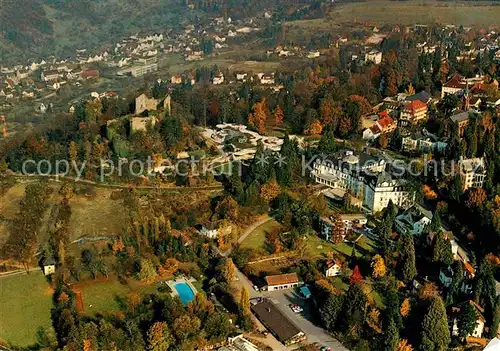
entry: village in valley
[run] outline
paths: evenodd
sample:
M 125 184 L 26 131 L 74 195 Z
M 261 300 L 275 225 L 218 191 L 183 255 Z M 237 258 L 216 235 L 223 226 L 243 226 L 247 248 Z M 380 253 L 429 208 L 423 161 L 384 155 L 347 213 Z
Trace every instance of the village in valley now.
M 253 9 L 249 14 L 196 1 L 184 4 L 198 19 L 150 32 L 137 33 L 97 47 L 78 47 L 70 57 L 37 57 L 25 62 L 0 64 L 0 350 L 153 350 L 157 351 L 378 350 L 399 351 L 500 350 L 500 27 L 492 25 L 439 23 L 346 19 L 335 23 L 337 11 L 358 9 L 357 3 L 314 2 Z M 452 11 L 436 6 L 436 11 Z

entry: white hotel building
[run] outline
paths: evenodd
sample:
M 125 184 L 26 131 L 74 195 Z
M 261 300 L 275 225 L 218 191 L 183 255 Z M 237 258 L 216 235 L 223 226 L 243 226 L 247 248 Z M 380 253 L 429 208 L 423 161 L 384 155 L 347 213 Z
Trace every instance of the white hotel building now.
M 363 206 L 366 211 L 370 213 L 375 213 L 380 211 L 386 207 L 391 200 L 396 205 L 405 209 L 410 207 L 414 203 L 415 193 L 408 189 L 406 179 L 395 178 L 385 171 L 386 165 L 386 161 L 382 158 L 362 153 L 356 155 L 351 151 L 345 151 L 336 154 L 332 157 L 328 159 L 317 159 L 314 163 L 311 175 L 315 179 L 317 183 L 323 184 L 329 187 L 345 191 L 349 190 L 352 194 L 362 200 Z

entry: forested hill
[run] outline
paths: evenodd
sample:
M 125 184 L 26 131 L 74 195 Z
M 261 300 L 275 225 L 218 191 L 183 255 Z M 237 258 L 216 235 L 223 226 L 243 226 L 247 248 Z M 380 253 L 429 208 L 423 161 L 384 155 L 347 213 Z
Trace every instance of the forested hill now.
M 35 57 L 54 55 L 61 56 L 69 56 L 74 55 L 75 49 L 80 47 L 92 48 L 107 44 L 129 35 L 144 31 L 164 31 L 196 17 L 198 11 L 194 10 L 189 11 L 184 0 L 20 0 L 0 0 L 0 63 L 14 63 L 20 60 Z

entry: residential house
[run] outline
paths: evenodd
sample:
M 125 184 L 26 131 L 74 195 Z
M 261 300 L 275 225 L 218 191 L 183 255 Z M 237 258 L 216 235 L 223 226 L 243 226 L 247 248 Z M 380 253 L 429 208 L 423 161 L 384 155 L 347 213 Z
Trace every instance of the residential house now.
M 260 351 L 260 349 L 255 345 L 246 339 L 240 333 L 240 335 L 228 339 L 228 344 L 218 349 L 218 351 Z
M 342 268 L 340 262 L 336 261 L 337 260 L 332 260 L 326 264 L 324 271 L 324 273 L 326 277 L 334 277 L 340 275 L 341 273 Z
M 459 74 L 455 74 L 442 86 L 441 97 L 442 98 L 447 94 L 451 94 L 462 95 L 465 91 L 467 84 L 466 80 Z
M 230 225 L 226 225 L 224 221 L 215 221 L 213 222 L 208 222 L 203 224 L 199 226 L 199 231 L 200 235 L 204 236 L 210 239 L 215 239 L 222 235 L 222 236 L 231 234 L 232 230 L 232 226 Z
M 81 78 L 84 79 L 88 80 L 89 79 L 98 79 L 99 77 L 99 71 L 98 71 L 94 69 L 89 69 L 82 71 L 80 74 Z
M 55 70 L 49 70 L 41 73 L 41 79 L 46 82 L 56 80 L 63 76 L 59 71 Z
M 344 236 L 347 235 L 349 231 L 350 231 L 354 228 L 360 228 L 366 224 L 367 223 L 367 219 L 365 215 L 363 214 L 341 214 L 340 217 L 343 226 L 342 228 Z
M 433 216 L 431 212 L 425 209 L 419 205 L 415 205 L 402 213 L 395 218 L 395 227 L 397 232 L 402 235 L 407 234 L 418 236 L 422 234 L 424 230 L 431 222 Z
M 271 84 L 275 84 L 275 81 L 274 74 L 263 74 L 260 78 L 260 83 L 266 85 Z
M 406 101 L 410 102 L 418 100 L 426 104 L 430 104 L 429 103 L 432 99 L 431 95 L 427 92 L 428 91 L 423 90 L 418 93 L 406 97 L 405 100 Z
M 220 72 L 218 72 L 212 79 L 212 84 L 216 85 L 220 85 L 220 84 L 224 83 L 224 75 Z
M 470 188 L 482 188 L 487 171 L 485 160 L 483 157 L 475 158 L 468 159 L 461 157 L 458 162 L 460 169 L 460 175 L 462 182 L 463 189 L 464 191 Z
M 427 105 L 423 102 L 419 100 L 415 100 L 408 103 L 402 107 L 399 118 L 401 125 L 416 124 L 423 122 L 427 120 L 427 115 L 428 109 Z
M 182 84 L 182 76 L 178 75 L 175 75 L 171 77 L 171 83 L 174 84 Z
M 371 50 L 371 51 L 365 54 L 365 63 L 367 63 L 371 62 L 375 64 L 380 64 L 382 61 L 382 52 L 381 52 L 377 50 Z
M 362 136 L 363 140 L 373 141 L 379 137 L 382 133 L 382 131 L 379 126 L 378 124 L 374 124 L 374 125 L 364 130 Z
M 409 152 L 430 153 L 440 154 L 444 154 L 449 143 L 439 140 L 436 136 L 430 133 L 424 128 L 420 134 L 420 132 L 412 134 L 407 135 L 402 137 L 401 151 Z
M 470 300 L 467 302 L 473 306 L 476 314 L 476 324 L 474 329 L 468 336 L 470 337 L 481 338 L 483 334 L 485 326 L 484 309 L 474 302 L 475 301 Z M 452 320 L 452 330 L 451 332 L 453 336 L 459 336 L 460 332 L 458 325 L 458 316 L 460 312 L 460 307 L 452 307 L 450 315 L 450 319 Z
M 333 216 L 328 217 L 320 217 L 319 219 L 320 235 L 322 235 L 326 241 L 331 241 L 335 242 L 342 241 L 345 237 L 343 228 L 343 224 L 339 217 Z
M 43 271 L 44 275 L 47 276 L 55 273 L 56 269 L 56 264 L 55 260 L 51 257 L 45 257 L 42 263 Z
M 236 73 L 236 79 L 238 82 L 242 82 L 246 81 L 247 77 L 247 73 Z
M 288 289 L 301 286 L 305 283 L 299 280 L 297 273 L 285 273 L 287 274 L 271 275 L 265 277 L 266 283 L 264 290 L 269 291 Z

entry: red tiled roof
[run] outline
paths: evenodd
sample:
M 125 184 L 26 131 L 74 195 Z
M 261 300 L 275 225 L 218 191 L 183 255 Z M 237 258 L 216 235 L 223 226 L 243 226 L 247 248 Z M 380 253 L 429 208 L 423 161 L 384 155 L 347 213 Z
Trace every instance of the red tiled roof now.
M 380 134 L 382 132 L 377 124 L 373 125 L 373 126 L 369 128 L 374 135 Z
M 387 116 L 378 121 L 378 124 L 382 127 L 383 131 L 385 129 L 394 123 L 394 121 L 391 117 Z
M 463 78 L 461 75 L 457 74 L 456 73 L 453 77 L 444 84 L 444 87 L 452 88 L 456 88 L 461 89 L 466 87 L 466 83 L 464 81 L 463 83 Z
M 296 273 L 290 273 L 286 274 L 266 276 L 266 281 L 268 286 L 281 285 L 294 283 L 298 283 L 299 281 L 298 277 Z
M 99 76 L 99 71 L 92 69 L 88 69 L 90 70 L 86 70 L 82 72 L 81 71 L 81 76 L 84 77 L 95 77 Z
M 412 112 L 414 112 L 421 109 L 427 108 L 427 105 L 423 102 L 419 100 L 416 100 L 409 103 L 409 104 L 405 106 L 405 109 L 409 110 Z
M 465 262 L 464 263 L 464 267 L 468 273 L 470 273 L 472 276 L 475 275 L 475 270 L 469 263 Z
M 389 111 L 385 110 L 380 112 L 379 111 L 378 116 L 382 118 L 383 117 L 384 117 L 388 116 L 388 112 Z

